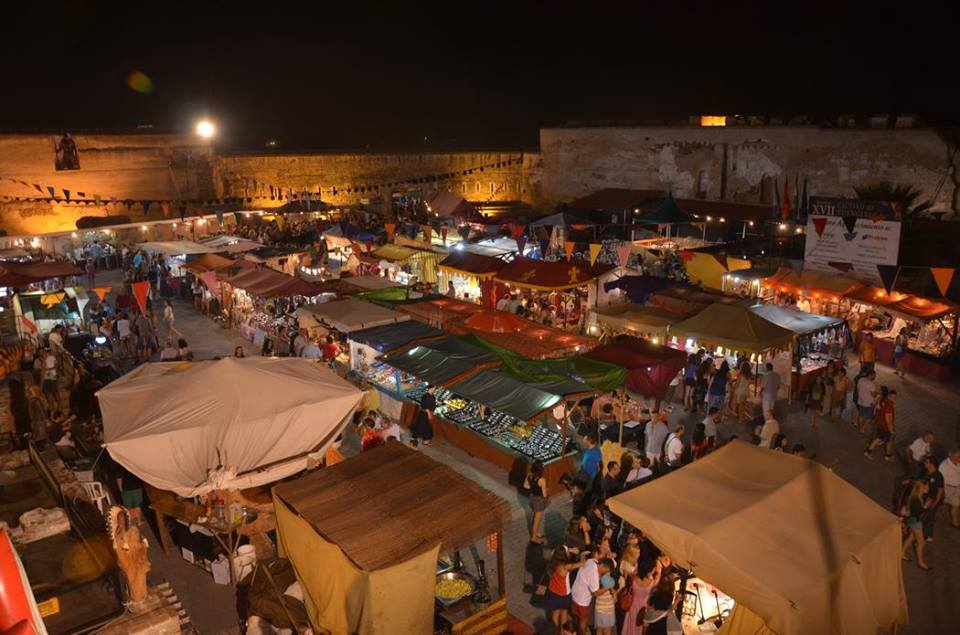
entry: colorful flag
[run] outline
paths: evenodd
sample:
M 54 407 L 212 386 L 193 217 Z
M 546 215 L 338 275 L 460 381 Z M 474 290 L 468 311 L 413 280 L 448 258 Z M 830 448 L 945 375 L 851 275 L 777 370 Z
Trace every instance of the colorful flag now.
M 143 208 L 143 212 L 144 216 L 148 216 L 151 203 L 148 201 L 144 201 L 142 202 Z
M 568 261 L 571 259 L 575 248 L 575 243 L 572 241 L 565 241 L 564 246 L 566 256 Z
M 590 262 L 591 266 L 594 265 L 598 257 L 602 250 L 602 244 L 594 243 L 589 243 L 590 258 Z
M 150 287 L 150 283 L 147 281 L 140 281 L 132 283 L 132 291 L 139 307 L 142 313 L 146 314 L 147 308 L 147 299 Z
M 388 241 L 392 241 L 396 230 L 396 223 L 390 222 L 384 224 L 388 239 Z
M 631 244 L 627 242 L 622 242 L 617 248 L 617 253 L 620 264 L 621 267 L 625 268 L 628 266 L 629 260 L 631 253 Z
M 98 297 L 101 302 L 105 300 L 106 295 L 112 290 L 112 287 L 106 286 L 108 287 L 95 287 L 91 289 Z
M 931 267 L 930 270 L 939 291 L 942 296 L 946 297 L 949 288 L 955 273 L 956 269 L 952 268 L 935 268 Z
M 883 283 L 884 288 L 888 294 L 893 291 L 896 281 L 899 269 L 896 265 L 877 265 L 878 273 Z
M 827 219 L 824 217 L 819 217 L 811 219 L 818 237 L 822 237 L 824 232 Z

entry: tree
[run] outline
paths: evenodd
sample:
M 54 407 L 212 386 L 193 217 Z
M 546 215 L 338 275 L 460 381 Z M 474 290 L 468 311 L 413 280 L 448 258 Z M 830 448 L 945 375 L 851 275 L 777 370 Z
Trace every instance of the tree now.
M 922 192 L 911 185 L 894 183 L 889 181 L 882 181 L 860 186 L 855 186 L 854 189 L 859 199 L 894 203 L 900 208 L 903 220 L 912 220 L 926 215 L 932 207 L 932 201 L 916 202 Z

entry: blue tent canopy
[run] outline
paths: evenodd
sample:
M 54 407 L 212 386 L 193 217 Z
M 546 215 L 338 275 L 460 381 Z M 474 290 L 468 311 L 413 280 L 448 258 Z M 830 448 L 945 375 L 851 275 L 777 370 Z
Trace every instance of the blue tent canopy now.
M 445 337 L 443 332 L 433 327 L 413 320 L 401 322 L 369 328 L 351 333 L 349 339 L 369 346 L 382 353 L 389 352 L 416 341 Z

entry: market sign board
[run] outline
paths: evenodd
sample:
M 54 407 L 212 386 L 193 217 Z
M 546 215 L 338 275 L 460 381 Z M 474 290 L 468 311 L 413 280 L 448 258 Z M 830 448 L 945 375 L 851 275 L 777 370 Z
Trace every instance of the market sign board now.
M 883 284 L 878 272 L 877 265 L 897 265 L 901 226 L 899 210 L 892 203 L 843 198 L 811 197 L 807 223 L 804 259 L 804 269 L 852 277 L 877 285 Z

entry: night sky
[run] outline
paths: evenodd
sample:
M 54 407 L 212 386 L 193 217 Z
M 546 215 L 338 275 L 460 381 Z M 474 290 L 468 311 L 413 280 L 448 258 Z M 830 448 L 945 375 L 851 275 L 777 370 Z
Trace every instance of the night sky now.
M 57 13 L 47 4 L 33 15 L 7 15 L 0 53 L 5 61 L 0 126 L 4 131 L 118 129 L 148 124 L 159 130 L 186 129 L 201 115 L 210 115 L 222 128 L 217 144 L 228 150 L 257 150 L 275 138 L 278 150 L 357 148 L 536 148 L 539 127 L 577 120 L 637 120 L 705 113 L 831 116 L 840 113 L 918 112 L 935 123 L 957 123 L 958 11 L 956 2 L 932 6 L 901 2 L 897 11 L 876 3 L 854 8 L 848 3 L 662 3 L 685 8 L 658 9 L 639 1 L 631 12 L 600 3 L 490 2 L 444 3 L 429 7 L 411 2 L 391 10 L 369 7 L 343 12 L 272 3 L 202 2 L 115 4 L 73 1 Z M 152 81 L 152 92 L 137 92 L 127 85 L 132 71 L 140 71 Z

